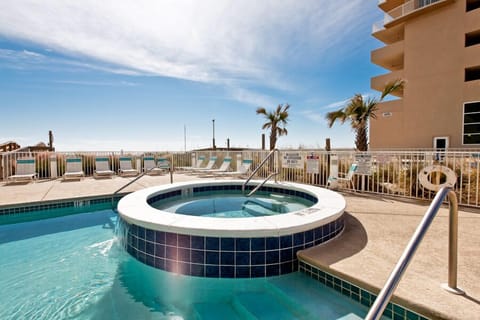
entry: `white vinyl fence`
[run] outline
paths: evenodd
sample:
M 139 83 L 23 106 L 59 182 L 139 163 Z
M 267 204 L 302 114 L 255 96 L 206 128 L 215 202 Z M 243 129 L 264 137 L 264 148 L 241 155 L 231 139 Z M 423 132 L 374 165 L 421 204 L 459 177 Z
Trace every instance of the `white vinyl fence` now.
M 425 151 L 378 151 L 370 152 L 307 150 L 281 150 L 273 161 L 267 161 L 265 166 L 258 172 L 255 178 L 260 179 L 268 176 L 270 172 L 279 171 L 278 180 L 309 184 L 326 187 L 330 176 L 346 176 L 352 164 L 357 163 L 357 170 L 351 179 L 352 183 L 340 183 L 347 181 L 338 179 L 334 185 L 341 190 L 348 190 L 365 193 L 377 193 L 417 199 L 433 199 L 434 192 L 426 188 L 425 179 L 434 184 L 452 182 L 452 176 L 444 173 L 426 173 L 425 169 L 432 165 L 450 168 L 449 172 L 454 174 L 455 190 L 461 205 L 480 207 L 480 151 L 455 151 L 441 152 L 429 150 Z M 15 173 L 17 159 L 34 157 L 36 161 L 36 170 L 39 179 L 55 179 L 63 176 L 65 169 L 65 160 L 69 157 L 80 157 L 86 177 L 93 176 L 96 156 L 108 157 L 111 169 L 117 173 L 119 166 L 119 157 L 132 156 L 132 166 L 142 173 L 144 156 L 153 156 L 157 159 L 167 158 L 172 165 L 173 171 L 177 167 L 192 166 L 201 155 L 205 158 L 203 165 L 213 156 L 217 156 L 217 168 L 222 162 L 224 157 L 232 157 L 231 168 L 234 172 L 242 160 L 252 160 L 252 171 L 266 156 L 269 151 L 253 150 L 240 151 L 151 152 L 12 152 L 0 154 L 0 180 L 5 180 Z

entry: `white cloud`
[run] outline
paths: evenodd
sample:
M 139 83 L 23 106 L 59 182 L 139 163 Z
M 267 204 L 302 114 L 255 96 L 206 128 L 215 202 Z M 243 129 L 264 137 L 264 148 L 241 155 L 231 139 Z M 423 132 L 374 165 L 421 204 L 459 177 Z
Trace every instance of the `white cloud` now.
M 0 36 L 21 40 L 46 48 L 46 53 L 61 54 L 79 62 L 58 59 L 63 65 L 92 68 L 115 73 L 156 75 L 224 85 L 233 87 L 245 81 L 283 90 L 291 88 L 286 70 L 319 62 L 325 54 L 338 55 L 338 51 L 328 53 L 330 49 L 343 41 L 346 34 L 355 33 L 362 20 L 370 20 L 368 9 L 363 0 L 341 0 L 337 1 L 317 0 L 245 0 L 241 1 L 229 0 L 178 0 L 172 1 L 130 0 L 90 0 L 76 1 L 48 0 L 39 2 L 35 0 L 3 0 L 0 12 Z M 44 55 L 24 50 L 24 58 L 45 59 Z M 343 49 L 354 48 L 355 44 L 345 41 Z M 241 100 L 247 95 L 232 90 Z
M 350 99 L 345 99 L 347 100 L 343 100 L 331 103 L 325 106 L 320 107 L 321 110 L 329 111 L 331 110 L 338 109 L 346 105 Z
M 301 112 L 301 114 L 305 117 L 315 122 L 322 123 L 326 123 L 325 116 L 322 114 L 312 110 L 306 110 Z
M 348 100 L 343 100 L 331 103 L 327 105 L 318 107 L 318 110 L 305 110 L 301 112 L 302 115 L 307 118 L 315 122 L 326 124 L 327 122 L 325 118 L 326 113 L 336 109 L 339 109 L 347 104 L 349 100 L 347 99 Z
M 274 107 L 279 103 L 276 101 L 271 97 L 265 95 L 259 94 L 253 91 L 247 89 L 237 88 L 231 87 L 230 92 L 232 98 L 238 101 L 244 102 L 257 107 L 264 107 L 269 108 Z
M 125 87 L 129 87 L 136 86 L 139 84 L 132 82 L 125 81 L 111 82 L 90 81 L 89 81 L 67 80 L 58 80 L 60 81 L 55 81 L 53 82 L 59 83 L 76 85 L 93 86 L 107 86 L 118 87 L 116 86 Z

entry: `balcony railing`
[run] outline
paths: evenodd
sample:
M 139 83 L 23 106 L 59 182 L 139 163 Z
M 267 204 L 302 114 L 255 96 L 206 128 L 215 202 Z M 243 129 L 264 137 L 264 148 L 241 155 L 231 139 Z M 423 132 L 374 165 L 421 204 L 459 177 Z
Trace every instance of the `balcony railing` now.
M 384 19 L 373 24 L 372 33 L 374 33 L 385 29 L 385 25 L 397 19 L 401 18 L 410 14 L 413 12 L 421 9 L 431 5 L 437 2 L 446 1 L 444 0 L 410 0 L 388 12 L 384 14 Z

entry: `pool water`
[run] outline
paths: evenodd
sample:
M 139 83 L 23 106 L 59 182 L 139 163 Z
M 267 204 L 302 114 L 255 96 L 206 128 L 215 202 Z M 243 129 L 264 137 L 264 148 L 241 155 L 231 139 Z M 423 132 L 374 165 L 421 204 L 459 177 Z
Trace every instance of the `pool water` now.
M 252 197 L 247 197 L 240 193 L 236 194 L 227 194 L 215 193 L 195 195 L 188 198 L 176 197 L 170 198 L 153 203 L 152 206 L 160 210 L 169 212 L 196 216 L 230 218 L 254 217 L 274 215 L 297 211 L 313 206 L 313 202 L 303 198 L 282 194 L 268 194 L 260 192 Z
M 366 308 L 299 272 L 277 277 L 248 279 L 217 279 L 182 276 L 149 267 L 130 257 L 121 246 L 115 232 L 117 216 L 111 209 L 86 213 L 48 219 L 0 226 L 0 319 L 199 319 L 357 319 L 366 315 Z

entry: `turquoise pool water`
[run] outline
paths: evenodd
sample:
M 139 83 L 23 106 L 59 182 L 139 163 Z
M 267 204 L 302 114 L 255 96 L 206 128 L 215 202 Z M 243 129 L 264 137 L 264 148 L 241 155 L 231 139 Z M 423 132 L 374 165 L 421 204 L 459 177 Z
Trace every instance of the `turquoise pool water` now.
M 248 198 L 238 191 L 238 194 L 213 192 L 214 193 L 201 193 L 201 195 L 195 195 L 188 198 L 174 197 L 159 201 L 152 204 L 155 208 L 169 212 L 196 216 L 230 218 L 253 217 L 274 215 L 297 211 L 313 206 L 313 202 L 303 198 L 282 194 L 268 194 L 260 192 Z
M 355 315 L 362 317 L 366 315 L 367 309 L 299 272 L 279 277 L 248 279 L 217 279 L 192 277 L 177 275 L 149 267 L 130 257 L 121 246 L 115 235 L 117 216 L 111 209 L 41 220 L 0 226 L 0 319 L 200 319 L 334 319 L 351 318 Z

